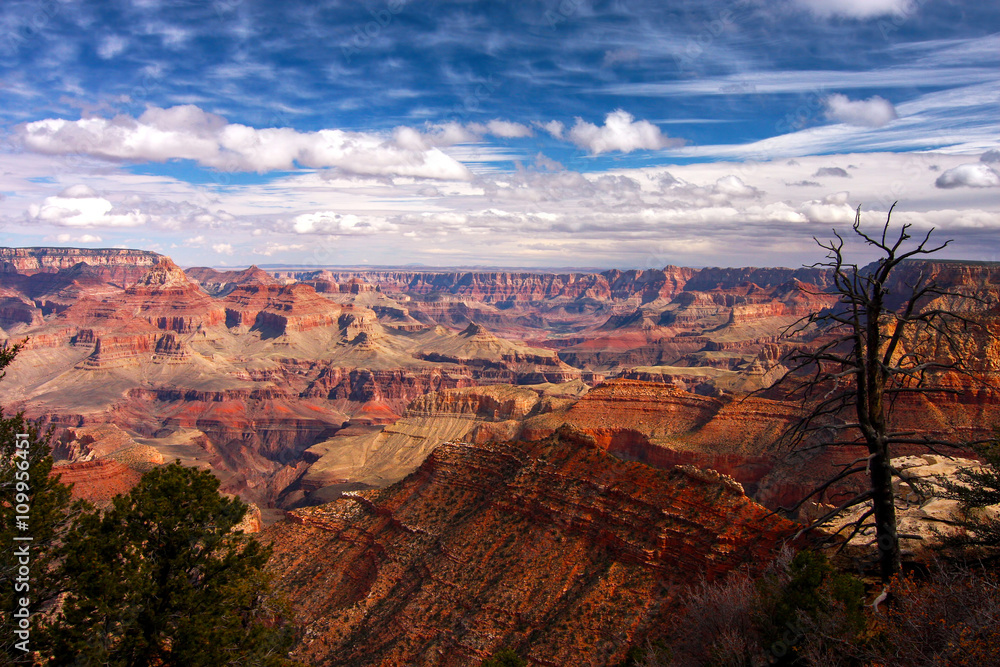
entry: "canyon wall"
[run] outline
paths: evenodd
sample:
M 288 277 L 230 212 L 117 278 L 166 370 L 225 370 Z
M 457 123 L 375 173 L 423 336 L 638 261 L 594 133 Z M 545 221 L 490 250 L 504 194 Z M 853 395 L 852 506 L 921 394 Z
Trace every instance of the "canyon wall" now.
M 501 647 L 513 648 L 537 665 L 618 664 L 629 648 L 663 635 L 693 571 L 712 579 L 740 566 L 760 567 L 795 527 L 750 501 L 733 480 L 689 467 L 667 472 L 613 458 L 586 438 L 565 434 L 538 442 L 476 445 L 451 442 L 438 446 L 415 472 L 386 490 L 351 492 L 332 503 L 296 511 L 261 534 L 275 546 L 271 565 L 277 589 L 286 596 L 307 633 L 292 655 L 308 663 L 337 665 L 432 664 L 447 666 L 476 665 Z

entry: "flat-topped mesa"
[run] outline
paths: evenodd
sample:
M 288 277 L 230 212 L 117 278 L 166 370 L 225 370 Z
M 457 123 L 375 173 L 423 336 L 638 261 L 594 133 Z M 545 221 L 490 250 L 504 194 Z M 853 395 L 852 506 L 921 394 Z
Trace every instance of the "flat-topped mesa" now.
M 28 275 L 43 272 L 54 272 L 64 269 L 68 269 L 82 262 L 91 266 L 103 268 L 106 276 L 115 276 L 119 279 L 131 276 L 130 282 L 154 265 L 163 256 L 155 252 L 132 249 L 93 249 L 50 247 L 31 247 L 29 248 L 0 248 L 0 274 L 13 273 Z

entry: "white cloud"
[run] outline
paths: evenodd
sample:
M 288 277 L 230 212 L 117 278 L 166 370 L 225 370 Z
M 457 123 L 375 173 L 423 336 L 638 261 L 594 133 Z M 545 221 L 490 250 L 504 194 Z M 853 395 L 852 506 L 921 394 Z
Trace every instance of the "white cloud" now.
M 981 163 L 963 164 L 943 172 L 935 182 L 936 187 L 947 189 L 961 187 L 986 188 L 1000 186 L 1000 175 L 986 164 Z
M 485 131 L 485 126 L 464 126 L 456 122 L 449 122 L 441 124 L 426 123 L 423 132 L 411 127 L 403 126 L 397 127 L 393 132 L 393 140 L 396 145 L 405 150 L 416 151 L 425 151 L 435 147 L 443 147 L 452 146 L 457 144 L 478 142 L 481 138 L 481 134 Z
M 381 218 L 370 216 L 360 216 L 352 214 L 342 214 L 331 211 L 318 211 L 320 212 L 304 213 L 295 217 L 292 227 L 295 232 L 301 234 L 313 234 L 359 236 L 368 235 L 384 231 L 392 231 L 396 229 L 395 225 Z
M 550 172 L 563 171 L 566 167 L 557 161 L 550 158 L 539 152 L 534 159 L 534 165 L 536 169 Z
M 499 119 L 495 119 L 488 122 L 486 126 L 488 133 L 494 136 L 505 138 L 520 138 L 533 136 L 533 132 L 530 128 L 523 124 Z
M 183 244 L 190 246 L 199 246 L 204 244 L 206 239 L 203 235 L 199 235 L 194 237 L 190 238 L 184 240 Z
M 906 16 L 911 12 L 914 4 L 913 0 L 795 0 L 796 4 L 822 18 L 839 17 L 857 19 L 866 19 L 889 15 Z
M 832 94 L 824 100 L 827 118 L 851 125 L 874 128 L 882 127 L 899 117 L 893 105 L 887 100 L 878 96 L 874 96 L 866 100 L 850 100 L 847 96 L 840 94 Z
M 33 204 L 28 207 L 28 217 L 34 221 L 67 227 L 131 227 L 145 224 L 149 217 L 135 210 L 119 210 L 108 200 L 102 197 L 93 197 L 81 196 L 73 197 L 55 196 L 45 198 L 43 205 Z
M 763 194 L 757 189 L 747 185 L 737 176 L 733 175 L 729 175 L 718 179 L 715 185 L 715 191 L 720 194 L 730 197 L 738 198 L 747 197 L 755 197 Z
M 646 120 L 635 121 L 634 117 L 626 111 L 620 109 L 608 114 L 603 127 L 597 126 L 578 117 L 575 124 L 568 134 L 568 139 L 577 146 L 587 149 L 594 155 L 615 151 L 627 153 L 637 150 L 656 150 L 679 143 L 663 135 L 658 127 Z
M 535 125 L 543 129 L 556 139 L 562 140 L 565 127 L 561 121 L 553 120 L 545 123 L 535 122 Z
M 111 59 L 123 52 L 126 48 L 128 44 L 126 39 L 117 35 L 113 35 L 103 38 L 97 49 L 98 56 L 105 60 Z
M 223 117 L 206 112 L 193 104 L 163 109 L 151 107 L 138 118 L 120 115 L 110 119 L 93 117 L 72 121 L 61 119 L 46 119 L 24 124 L 17 128 L 17 138 L 26 149 L 43 154 L 80 154 L 115 160 L 159 162 L 175 159 L 193 160 L 203 166 L 228 171 L 250 171 L 263 172 L 294 169 L 297 165 L 309 168 L 336 168 L 348 173 L 373 176 L 405 176 L 419 178 L 466 180 L 472 176 L 461 163 L 426 142 L 421 143 L 419 133 L 396 133 L 396 140 L 378 134 L 326 129 L 315 132 L 301 132 L 288 128 L 257 128 L 230 123 Z
M 227 243 L 220 243 L 218 244 L 213 244 L 212 249 L 217 253 L 221 254 L 230 255 L 230 256 L 234 254 L 234 250 L 232 245 Z
M 851 223 L 855 218 L 856 210 L 848 204 L 849 192 L 843 191 L 825 197 L 821 200 L 812 200 L 805 203 L 801 208 L 801 213 L 811 222 L 831 224 Z

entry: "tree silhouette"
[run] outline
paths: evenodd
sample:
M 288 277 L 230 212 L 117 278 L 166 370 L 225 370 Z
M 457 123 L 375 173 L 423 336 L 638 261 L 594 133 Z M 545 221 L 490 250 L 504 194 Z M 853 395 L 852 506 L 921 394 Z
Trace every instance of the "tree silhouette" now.
M 838 301 L 833 307 L 800 319 L 785 332 L 815 336 L 816 346 L 795 349 L 782 359 L 788 370 L 776 384 L 791 388 L 787 395 L 801 399 L 806 415 L 785 434 L 793 452 L 822 448 L 866 446 L 868 454 L 840 467 L 839 471 L 800 500 L 790 511 L 851 476 L 867 475 L 865 489 L 809 524 L 802 532 L 823 524 L 853 506 L 870 502 L 870 507 L 836 533 L 850 539 L 865 528 L 875 527 L 880 575 L 886 584 L 900 570 L 901 564 L 893 488 L 891 459 L 894 445 L 921 445 L 935 452 L 939 446 L 954 447 L 961 443 L 923 436 L 912 431 L 893 430 L 888 419 L 897 399 L 905 394 L 936 394 L 958 391 L 933 384 L 934 374 L 944 371 L 968 372 L 961 348 L 961 335 L 973 322 L 950 310 L 934 306 L 933 300 L 943 296 L 973 298 L 943 289 L 921 269 L 910 283 L 891 278 L 903 262 L 940 251 L 950 243 L 930 244 L 933 228 L 918 240 L 913 238 L 906 223 L 894 235 L 889 228 L 894 205 L 890 209 L 880 235 L 871 235 L 861 230 L 859 206 L 852 231 L 881 254 L 876 262 L 860 268 L 846 259 L 843 238 L 834 230 L 835 239 L 817 243 L 827 251 L 827 260 L 812 267 L 829 269 Z

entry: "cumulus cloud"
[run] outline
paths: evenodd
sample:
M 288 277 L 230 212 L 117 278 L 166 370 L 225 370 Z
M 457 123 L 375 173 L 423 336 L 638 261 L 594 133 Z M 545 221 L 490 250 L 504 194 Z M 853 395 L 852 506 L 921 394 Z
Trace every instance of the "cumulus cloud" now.
M 102 197 L 88 196 L 64 196 L 60 195 L 46 198 L 42 204 L 31 204 L 28 209 L 28 217 L 33 221 L 68 227 L 131 227 L 143 225 L 147 222 L 148 216 L 138 211 L 117 208 L 108 200 Z
M 813 177 L 831 177 L 850 178 L 850 174 L 842 168 L 838 167 L 820 167 L 813 175 Z
M 840 94 L 832 94 L 823 101 L 826 107 L 825 115 L 829 119 L 851 125 L 874 128 L 882 127 L 899 117 L 894 107 L 888 100 L 878 96 L 874 96 L 866 100 L 850 100 L 847 96 Z
M 671 139 L 662 134 L 658 127 L 646 120 L 636 121 L 630 113 L 620 109 L 607 114 L 604 126 L 597 126 L 578 117 L 575 124 L 568 134 L 568 139 L 577 146 L 587 149 L 593 155 L 614 151 L 628 153 L 637 150 L 656 150 L 679 144 L 677 140 Z
M 730 175 L 718 179 L 714 188 L 715 192 L 729 197 L 736 198 L 755 197 L 759 196 L 763 193 L 756 188 L 746 185 L 738 176 Z
M 534 165 L 537 170 L 554 172 L 558 171 L 562 171 L 566 168 L 559 162 L 550 158 L 539 152 L 534 159 Z
M 807 180 L 799 180 L 801 181 L 785 183 L 786 185 L 798 187 L 817 187 L 822 185 L 819 182 Z
M 234 250 L 232 245 L 228 243 L 220 243 L 218 244 L 213 244 L 212 249 L 217 253 L 221 254 L 230 255 L 230 256 L 234 254 Z
M 394 138 L 377 134 L 328 129 L 311 132 L 300 132 L 290 128 L 257 128 L 231 123 L 221 116 L 206 112 L 193 104 L 164 109 L 151 107 L 138 118 L 122 115 L 110 119 L 93 117 L 72 121 L 61 119 L 46 119 L 24 124 L 17 128 L 16 139 L 28 150 L 49 155 L 80 154 L 115 160 L 161 162 L 177 159 L 192 160 L 203 166 L 228 171 L 250 171 L 263 172 L 293 169 L 297 166 L 312 168 L 335 167 L 347 173 L 370 176 L 400 176 L 435 179 L 467 180 L 472 176 L 461 163 L 432 145 L 422 142 L 420 133 L 396 133 Z
M 812 200 L 803 204 L 800 212 L 811 222 L 833 224 L 849 223 L 854 221 L 856 212 L 848 203 L 849 193 L 845 191 L 829 195 L 820 200 Z
M 946 189 L 961 187 L 986 188 L 1000 186 L 1000 175 L 984 162 L 960 165 L 942 173 L 935 182 L 936 187 Z
M 405 126 L 397 127 L 393 132 L 393 140 L 396 145 L 406 150 L 415 151 L 425 151 L 435 147 L 442 147 L 453 146 L 457 144 L 478 142 L 486 130 L 485 126 L 464 126 L 456 121 L 438 124 L 430 123 L 425 124 L 423 131 Z
M 914 4 L 913 0 L 795 0 L 796 4 L 822 18 L 837 17 L 855 19 L 868 19 L 876 17 L 889 15 L 906 16 L 911 12 Z
M 655 181 L 660 190 L 667 190 L 679 186 L 684 185 L 683 181 L 676 177 L 668 171 L 664 171 L 656 176 Z
M 352 214 L 342 214 L 331 211 L 320 211 L 300 214 L 293 219 L 292 230 L 300 234 L 316 234 L 346 236 L 363 236 L 385 231 L 394 231 L 397 227 L 383 218 L 371 216 L 360 216 Z

